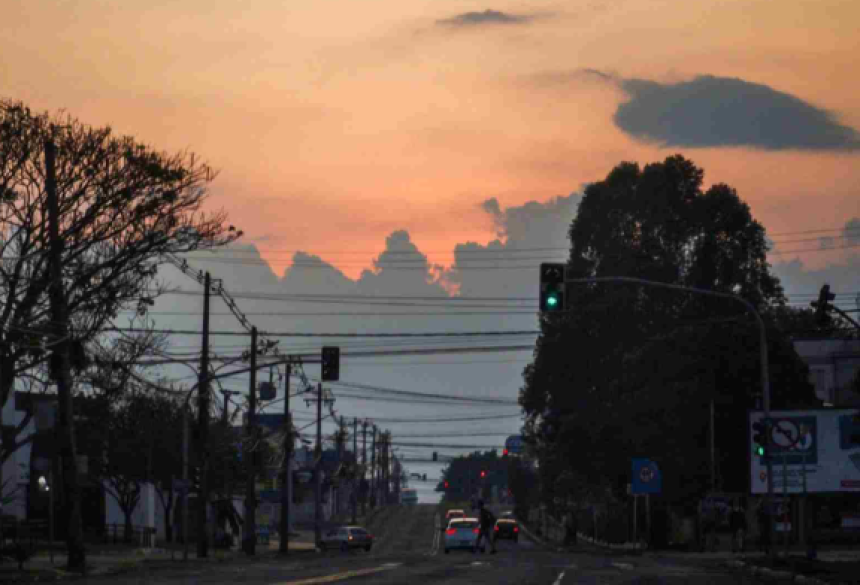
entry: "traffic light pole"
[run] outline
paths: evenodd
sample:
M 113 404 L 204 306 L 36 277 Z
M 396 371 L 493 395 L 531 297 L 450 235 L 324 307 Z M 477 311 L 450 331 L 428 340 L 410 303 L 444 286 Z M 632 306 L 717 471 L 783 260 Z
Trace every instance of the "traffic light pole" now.
M 755 317 L 759 330 L 762 404 L 766 420 L 770 418 L 770 388 L 769 365 L 765 324 L 756 308 L 748 301 L 739 295 L 654 281 L 631 277 L 592 277 L 590 278 L 565 278 L 565 284 L 625 283 L 636 284 L 647 286 L 676 290 L 710 296 L 730 299 L 740 303 Z M 767 472 L 767 496 L 766 501 L 769 511 L 771 534 L 774 532 L 773 493 L 772 463 L 769 456 L 766 460 Z M 771 558 L 775 547 L 771 547 Z

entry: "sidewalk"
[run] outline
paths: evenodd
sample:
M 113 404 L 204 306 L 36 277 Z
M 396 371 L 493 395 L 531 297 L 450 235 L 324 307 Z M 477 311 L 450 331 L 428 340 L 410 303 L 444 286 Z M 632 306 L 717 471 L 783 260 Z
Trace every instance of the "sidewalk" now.
M 816 560 L 807 560 L 805 548 L 794 546 L 789 549 L 788 557 L 778 556 L 772 563 L 769 557 L 762 552 L 754 551 L 736 553 L 726 550 L 704 552 L 672 550 L 660 550 L 641 548 L 632 543 L 620 544 L 610 544 L 578 533 L 578 547 L 585 543 L 591 546 L 603 549 L 609 552 L 669 557 L 694 561 L 716 562 L 730 568 L 743 570 L 758 575 L 774 578 L 787 579 L 805 583 L 830 585 L 843 583 L 854 584 L 860 582 L 860 548 L 853 546 L 837 545 L 818 548 Z M 537 536 L 529 526 L 520 521 L 520 527 L 526 536 L 540 545 L 554 547 L 558 550 L 574 550 L 574 547 L 564 546 L 556 539 Z M 781 547 L 776 548 L 781 556 L 785 550 Z
M 87 548 L 87 577 L 121 574 L 143 569 L 155 570 L 186 567 L 190 565 L 236 562 L 252 562 L 256 560 L 279 556 L 279 541 L 272 539 L 268 545 L 257 545 L 255 557 L 248 557 L 238 546 L 228 550 L 210 548 L 207 558 L 197 558 L 195 544 L 189 543 L 188 562 L 183 562 L 183 545 L 166 548 L 115 547 L 94 545 Z M 0 561 L 0 583 L 25 583 L 51 581 L 72 578 L 81 578 L 80 574 L 65 571 L 66 557 L 65 552 L 55 552 L 53 565 L 47 552 L 41 552 L 24 562 L 24 570 L 19 572 L 17 562 L 9 560 Z M 313 531 L 300 530 L 290 534 L 289 554 L 307 554 L 315 551 Z

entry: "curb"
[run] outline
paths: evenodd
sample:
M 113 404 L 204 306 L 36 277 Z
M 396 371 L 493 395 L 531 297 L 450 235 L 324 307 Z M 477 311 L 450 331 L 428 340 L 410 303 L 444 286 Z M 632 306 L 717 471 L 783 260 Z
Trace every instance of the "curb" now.
M 615 544 L 592 538 L 581 533 L 577 532 L 577 539 L 587 542 L 595 546 L 612 549 L 612 550 L 641 551 L 647 548 L 640 543 L 629 543 Z M 553 543 L 548 543 L 543 539 L 538 537 L 520 520 L 519 525 L 528 538 L 543 546 L 553 546 Z
M 614 550 L 623 550 L 640 552 L 647 549 L 647 547 L 641 543 L 635 543 L 629 542 L 617 544 L 611 543 L 590 537 L 578 532 L 577 533 L 577 538 L 593 545 Z
M 723 564 L 733 569 L 745 570 L 752 575 L 784 580 L 787 579 L 800 583 L 815 585 L 833 585 L 833 582 L 820 579 L 789 571 L 776 570 L 765 567 L 761 567 L 737 560 L 727 561 Z

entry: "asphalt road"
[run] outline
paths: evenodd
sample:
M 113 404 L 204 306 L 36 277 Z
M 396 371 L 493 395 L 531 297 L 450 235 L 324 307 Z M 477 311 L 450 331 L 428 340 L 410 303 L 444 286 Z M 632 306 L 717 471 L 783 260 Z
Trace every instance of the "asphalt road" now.
M 635 584 L 678 583 L 738 584 L 762 582 L 751 576 L 727 569 L 706 561 L 654 555 L 631 555 L 583 547 L 565 552 L 547 550 L 523 538 L 518 542 L 500 541 L 496 555 L 456 551 L 446 555 L 438 546 L 439 530 L 434 527 L 436 506 L 427 505 L 391 511 L 387 520 L 377 525 L 374 534 L 378 539 L 372 551 L 308 553 L 284 559 L 273 558 L 223 564 L 162 570 L 148 574 L 105 577 L 109 582 L 121 585 L 142 584 L 220 584 L 255 583 L 277 585 L 313 585 L 333 583 L 420 584 L 473 585 L 477 583 L 559 585 L 601 583 Z M 93 578 L 86 581 L 105 583 L 104 579 Z

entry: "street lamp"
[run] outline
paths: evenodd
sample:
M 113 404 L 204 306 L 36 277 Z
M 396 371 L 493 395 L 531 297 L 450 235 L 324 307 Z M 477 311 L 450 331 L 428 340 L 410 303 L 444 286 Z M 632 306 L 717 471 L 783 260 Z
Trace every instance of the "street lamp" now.
M 37 480 L 40 491 L 48 493 L 49 497 L 49 551 L 50 561 L 53 566 L 54 560 L 53 548 L 54 538 L 54 508 L 53 491 L 48 477 L 42 475 Z

